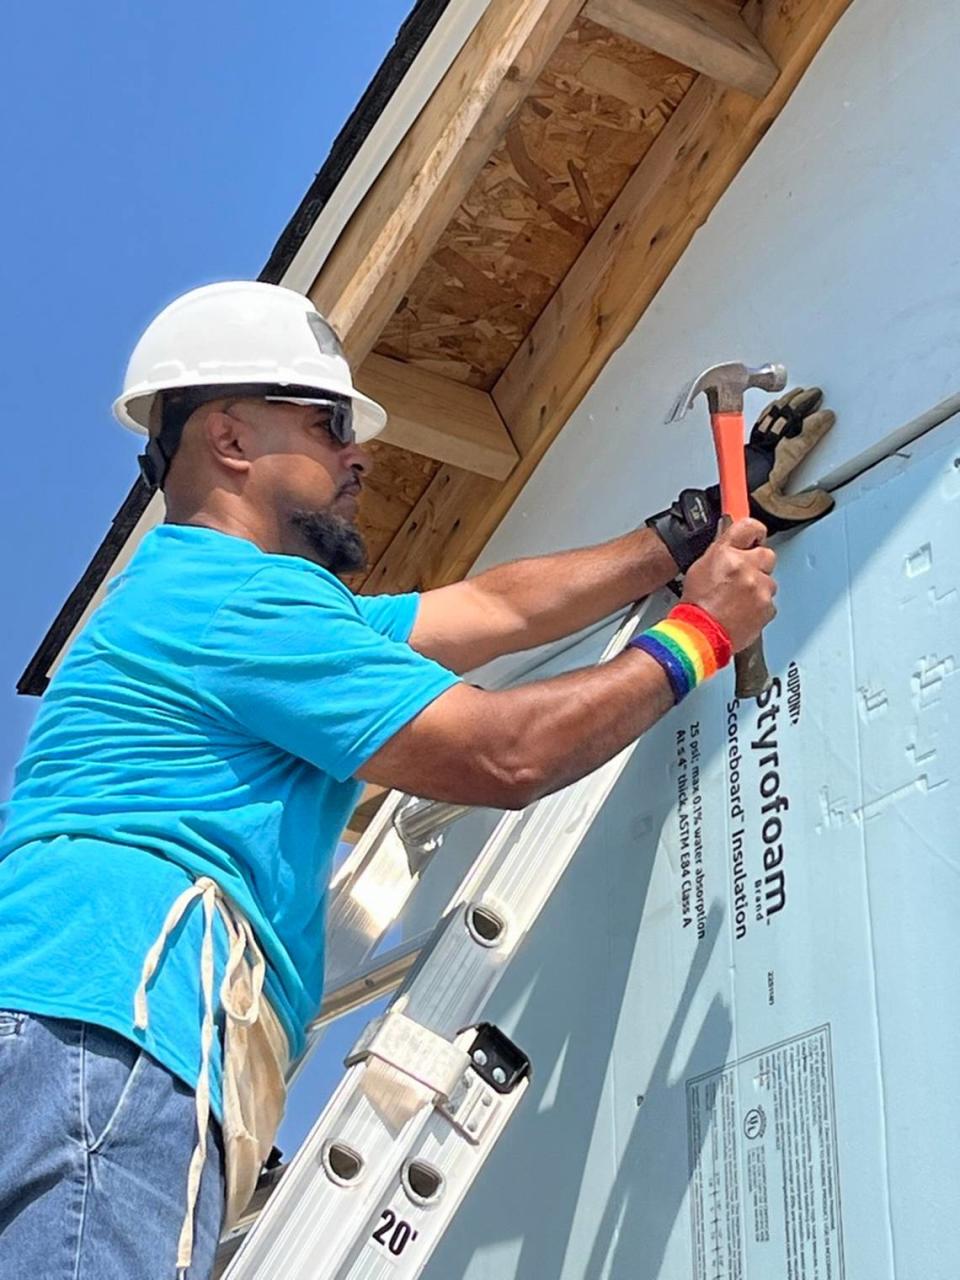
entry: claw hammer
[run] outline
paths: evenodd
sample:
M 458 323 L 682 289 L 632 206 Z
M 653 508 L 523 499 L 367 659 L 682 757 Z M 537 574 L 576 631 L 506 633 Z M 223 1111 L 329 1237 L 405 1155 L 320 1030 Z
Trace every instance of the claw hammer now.
M 786 386 L 787 372 L 783 364 L 768 364 L 755 368 L 733 362 L 718 364 L 707 369 L 682 389 L 666 421 L 670 423 L 683 418 L 701 392 L 706 394 L 719 471 L 722 513 L 721 529 L 732 520 L 747 518 L 750 513 L 744 454 L 744 429 L 743 396 L 748 388 L 757 388 L 773 392 L 782 390 Z M 771 685 L 760 636 L 751 646 L 735 655 L 735 693 L 738 698 L 756 697 Z

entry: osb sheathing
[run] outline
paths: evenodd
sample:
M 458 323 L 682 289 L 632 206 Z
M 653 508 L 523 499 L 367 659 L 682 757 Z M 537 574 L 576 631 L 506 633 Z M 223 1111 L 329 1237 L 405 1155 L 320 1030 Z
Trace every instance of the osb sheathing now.
M 377 346 L 380 352 L 489 391 L 602 218 L 694 79 L 693 71 L 622 38 L 583 18 L 567 32 L 500 146 L 489 159 Z
M 415 364 L 450 379 L 490 390 L 623 186 L 692 83 L 696 73 L 582 18 L 564 36 L 498 149 L 492 154 L 376 346 L 380 353 Z M 361 524 L 374 566 L 439 468 L 438 463 L 381 443 L 369 447 L 373 468 L 361 507 Z M 358 575 L 351 584 L 360 590 L 366 575 Z

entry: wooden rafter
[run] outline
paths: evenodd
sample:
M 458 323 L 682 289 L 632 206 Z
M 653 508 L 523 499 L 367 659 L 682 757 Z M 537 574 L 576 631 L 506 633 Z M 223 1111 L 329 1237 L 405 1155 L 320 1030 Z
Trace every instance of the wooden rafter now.
M 385 407 L 389 415 L 387 427 L 380 438 L 384 442 L 493 479 L 505 480 L 519 461 L 519 455 L 490 394 L 408 364 L 372 353 L 359 369 L 356 380 L 360 389 Z
M 366 358 L 482 167 L 503 136 L 554 49 L 581 7 L 584 0 L 492 0 L 458 57 L 344 231 L 308 296 L 338 330 L 351 361 L 357 366 Z
M 625 37 L 670 57 L 730 87 L 740 89 L 758 98 L 769 92 L 778 75 L 776 64 L 744 21 L 732 0 L 588 0 L 582 15 Z
M 748 5 L 744 14 L 782 71 L 772 90 L 761 102 L 702 78 L 695 84 L 650 149 L 495 386 L 493 396 L 521 454 L 521 462 L 503 485 L 442 465 L 367 579 L 365 590 L 392 591 L 441 585 L 464 577 L 545 452 L 613 352 L 624 341 L 702 223 L 771 124 L 850 0 L 796 0 L 791 4 Z

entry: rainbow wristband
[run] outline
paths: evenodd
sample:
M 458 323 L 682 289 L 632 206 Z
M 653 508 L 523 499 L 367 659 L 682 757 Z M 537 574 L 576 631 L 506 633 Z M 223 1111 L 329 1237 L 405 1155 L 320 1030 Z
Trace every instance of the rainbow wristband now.
M 681 603 L 673 608 L 663 621 L 633 637 L 629 643 L 655 659 L 664 670 L 671 684 L 675 703 L 679 703 L 693 689 L 730 661 L 732 651 L 730 639 L 725 630 L 709 613 L 696 605 Z

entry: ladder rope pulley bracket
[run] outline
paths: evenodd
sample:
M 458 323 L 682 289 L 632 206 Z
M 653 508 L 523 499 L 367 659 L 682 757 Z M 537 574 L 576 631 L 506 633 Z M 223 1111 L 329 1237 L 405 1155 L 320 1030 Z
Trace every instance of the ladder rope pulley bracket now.
M 477 1035 L 469 1049 L 471 1065 L 483 1081 L 500 1094 L 507 1094 L 532 1073 L 530 1058 L 494 1024 L 482 1023 L 473 1028 Z
M 514 1093 L 529 1082 L 531 1067 L 530 1058 L 494 1024 L 483 1023 L 458 1034 L 457 1043 L 469 1043 L 470 1069 L 453 1095 L 439 1106 L 440 1110 L 471 1143 L 478 1143 L 505 1097 Z

